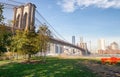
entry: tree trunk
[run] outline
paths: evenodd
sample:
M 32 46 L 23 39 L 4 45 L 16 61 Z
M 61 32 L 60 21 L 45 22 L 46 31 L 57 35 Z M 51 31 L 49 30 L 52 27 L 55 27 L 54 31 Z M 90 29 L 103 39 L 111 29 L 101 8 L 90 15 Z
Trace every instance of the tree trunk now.
M 15 58 L 15 54 L 16 53 L 12 52 L 12 57 L 13 61 Z
M 42 62 L 42 48 L 40 51 L 40 58 Z
M 43 62 L 46 62 L 46 52 L 42 52 L 44 53 L 43 56 Z
M 0 50 L 0 55 L 1 57 L 2 53 Z
M 31 56 L 31 54 L 28 54 L 28 62 L 30 62 Z
M 16 54 L 17 59 L 18 61 L 18 51 Z

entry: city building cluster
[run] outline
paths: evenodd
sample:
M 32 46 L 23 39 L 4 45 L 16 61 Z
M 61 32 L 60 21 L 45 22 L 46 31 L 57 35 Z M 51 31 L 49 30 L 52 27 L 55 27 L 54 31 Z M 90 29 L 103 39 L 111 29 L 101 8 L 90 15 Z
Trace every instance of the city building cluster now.
M 118 43 L 114 42 L 110 43 L 110 45 L 106 46 L 105 44 L 105 40 L 104 39 L 100 39 L 98 42 L 98 54 L 120 54 L 120 51 Z

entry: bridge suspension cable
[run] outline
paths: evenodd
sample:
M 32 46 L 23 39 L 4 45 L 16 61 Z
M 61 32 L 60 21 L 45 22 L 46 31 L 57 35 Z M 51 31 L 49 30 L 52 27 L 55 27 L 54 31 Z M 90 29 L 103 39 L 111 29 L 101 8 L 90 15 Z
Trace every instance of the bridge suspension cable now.
M 40 15 L 38 16 L 42 17 L 43 21 L 44 19 L 46 23 L 53 29 L 55 33 L 61 37 L 62 39 L 66 41 L 66 39 L 54 29 L 52 25 L 41 15 L 41 12 L 40 14 L 38 10 L 35 11 Z
M 35 22 L 35 26 L 39 26 L 38 27 L 44 24 L 40 21 L 40 20 L 35 17 L 35 20 L 38 21 L 39 24 L 36 24 Z M 55 33 L 52 32 L 52 36 L 53 35 L 57 38 L 58 38 Z
M 1 4 L 6 5 L 14 7 L 18 5 L 16 5 L 7 3 L 1 2 L 0 3 Z
M 42 23 L 39 19 L 35 17 L 35 19 L 38 23 L 42 25 Z
M 20 4 L 24 4 L 26 3 L 16 1 L 14 0 L 7 0 L 9 1 Z

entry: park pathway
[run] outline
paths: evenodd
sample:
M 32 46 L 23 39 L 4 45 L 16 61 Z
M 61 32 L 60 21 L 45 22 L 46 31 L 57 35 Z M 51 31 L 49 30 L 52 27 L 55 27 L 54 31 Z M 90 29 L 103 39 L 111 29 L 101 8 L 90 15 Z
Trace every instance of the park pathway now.
M 91 61 L 86 60 L 86 61 L 81 62 L 81 61 L 77 63 L 81 63 L 91 70 L 96 74 L 100 76 L 101 77 L 120 77 L 120 66 L 107 64 L 102 64 L 97 62 Z

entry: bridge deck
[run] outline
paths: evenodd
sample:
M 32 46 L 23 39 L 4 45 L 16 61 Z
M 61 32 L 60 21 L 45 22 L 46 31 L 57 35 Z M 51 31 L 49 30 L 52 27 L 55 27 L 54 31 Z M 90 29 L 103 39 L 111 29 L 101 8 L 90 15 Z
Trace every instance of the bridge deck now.
M 80 47 L 67 42 L 65 42 L 65 41 L 53 38 L 50 38 L 50 41 L 56 43 L 63 45 L 72 47 L 78 49 L 82 51 L 84 51 L 86 50 Z

